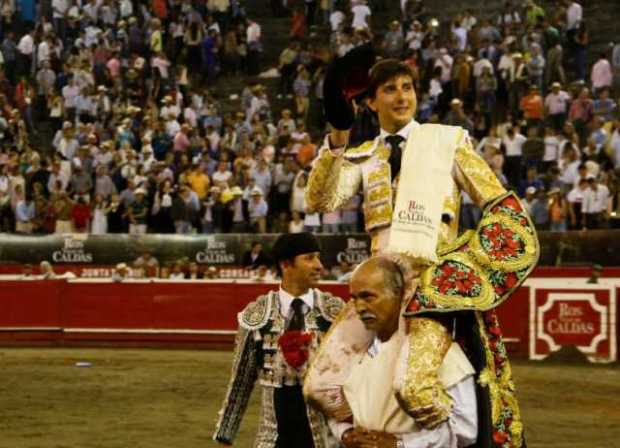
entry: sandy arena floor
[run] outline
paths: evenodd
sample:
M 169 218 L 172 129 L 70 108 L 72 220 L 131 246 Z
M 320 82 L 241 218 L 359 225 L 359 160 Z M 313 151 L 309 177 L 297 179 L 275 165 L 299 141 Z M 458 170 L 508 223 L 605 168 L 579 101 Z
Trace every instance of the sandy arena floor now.
M 218 446 L 211 441 L 211 432 L 228 381 L 231 359 L 229 352 L 99 349 L 0 349 L 0 448 L 200 448 Z M 620 447 L 620 370 L 617 366 L 551 365 L 515 362 L 514 371 L 526 427 L 529 448 L 607 448 Z M 243 448 L 251 447 L 258 416 L 257 397 L 255 393 L 234 446 Z M 78 361 L 91 362 L 91 367 L 75 367 Z

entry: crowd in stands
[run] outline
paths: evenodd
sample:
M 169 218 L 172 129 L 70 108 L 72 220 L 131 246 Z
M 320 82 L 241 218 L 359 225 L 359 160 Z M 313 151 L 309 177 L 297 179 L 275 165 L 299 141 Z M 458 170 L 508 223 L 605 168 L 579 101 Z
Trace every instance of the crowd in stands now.
M 604 48 L 596 59 L 590 52 L 587 4 L 568 0 L 548 1 L 545 8 L 531 0 L 505 1 L 492 16 L 477 17 L 474 11 L 464 11 L 444 22 L 435 19 L 432 1 L 400 0 L 401 11 L 390 9 L 394 21 L 378 26 L 375 13 L 386 14 L 387 0 L 271 0 L 271 13 L 291 24 L 277 62 L 278 90 L 269 90 L 260 81 L 269 68 L 264 62 L 263 34 L 270 32 L 247 14 L 243 2 L 236 0 L 55 0 L 40 2 L 2 2 L 0 97 L 0 231 L 25 233 L 128 233 L 300 232 L 353 232 L 361 230 L 361 198 L 355 197 L 343 210 L 325 214 L 304 213 L 303 193 L 310 166 L 327 126 L 322 115 L 324 73 L 329 61 L 364 43 L 374 42 L 384 57 L 402 58 L 414 71 L 420 121 L 459 125 L 468 130 L 478 151 L 505 185 L 518 191 L 539 229 L 558 230 L 607 227 L 619 209 L 620 119 L 616 98 L 620 93 L 620 43 Z M 246 83 L 228 112 L 217 89 L 236 78 Z M 465 228 L 474 226 L 481 212 L 465 197 L 460 221 Z M 286 106 L 275 111 L 274 103 Z

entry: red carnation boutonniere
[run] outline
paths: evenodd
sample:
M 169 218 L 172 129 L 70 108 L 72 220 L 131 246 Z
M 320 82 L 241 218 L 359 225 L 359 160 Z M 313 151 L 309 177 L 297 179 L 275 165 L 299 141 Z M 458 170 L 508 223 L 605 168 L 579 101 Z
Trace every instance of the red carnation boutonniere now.
M 305 364 L 309 356 L 309 345 L 312 340 L 312 334 L 299 331 L 286 331 L 278 340 L 278 344 L 282 352 L 287 363 L 293 368 L 298 369 Z

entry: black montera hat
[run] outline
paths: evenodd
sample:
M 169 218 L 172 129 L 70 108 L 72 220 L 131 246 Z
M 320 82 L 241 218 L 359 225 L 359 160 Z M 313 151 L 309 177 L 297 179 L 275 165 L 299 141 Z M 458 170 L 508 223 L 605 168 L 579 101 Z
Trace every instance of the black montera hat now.
M 369 72 L 375 63 L 376 55 L 373 47 L 369 44 L 365 44 L 350 51 L 343 56 L 334 60 L 329 66 L 326 72 L 323 89 L 324 97 L 324 106 L 327 121 L 335 128 L 341 130 L 347 130 L 352 127 L 355 117 L 351 101 L 355 98 L 365 93 L 369 83 Z
M 291 259 L 299 255 L 315 252 L 320 252 L 320 248 L 317 240 L 312 233 L 302 232 L 304 233 L 281 234 L 277 239 L 272 249 L 272 258 L 277 264 L 279 261 Z

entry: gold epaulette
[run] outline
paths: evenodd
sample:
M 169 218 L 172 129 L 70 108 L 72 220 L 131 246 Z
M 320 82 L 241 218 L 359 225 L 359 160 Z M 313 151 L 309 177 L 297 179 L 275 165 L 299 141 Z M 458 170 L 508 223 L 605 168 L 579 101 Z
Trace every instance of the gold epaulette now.
M 374 152 L 376 148 L 375 140 L 369 140 L 356 147 L 352 148 L 347 148 L 343 156 L 347 159 L 357 159 L 371 156 Z
M 341 298 L 334 296 L 329 293 L 324 292 L 320 290 L 318 297 L 318 307 L 322 316 L 329 322 L 333 322 L 340 313 L 343 308 L 345 303 Z
M 273 303 L 272 297 L 274 293 L 273 290 L 267 294 L 260 296 L 254 301 L 248 304 L 238 315 L 238 322 L 241 327 L 249 331 L 257 330 L 265 326 L 268 321 L 271 314 Z

